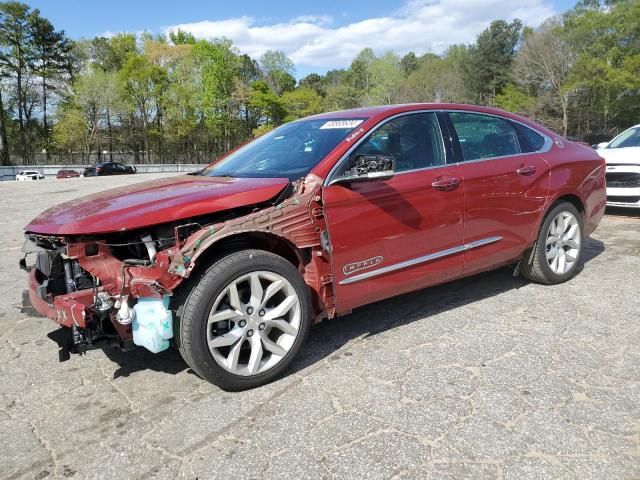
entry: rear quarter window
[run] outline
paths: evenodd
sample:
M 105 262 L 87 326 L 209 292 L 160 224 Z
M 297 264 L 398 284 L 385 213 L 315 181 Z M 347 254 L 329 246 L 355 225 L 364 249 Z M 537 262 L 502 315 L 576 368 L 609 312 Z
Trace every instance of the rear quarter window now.
M 530 128 L 515 122 L 510 122 L 515 130 L 517 135 L 522 153 L 528 153 L 541 151 L 545 144 L 545 137 Z
M 522 153 L 516 132 L 509 121 L 501 117 L 476 113 L 458 112 L 449 112 L 449 116 L 455 129 L 462 152 L 464 161 L 507 156 Z

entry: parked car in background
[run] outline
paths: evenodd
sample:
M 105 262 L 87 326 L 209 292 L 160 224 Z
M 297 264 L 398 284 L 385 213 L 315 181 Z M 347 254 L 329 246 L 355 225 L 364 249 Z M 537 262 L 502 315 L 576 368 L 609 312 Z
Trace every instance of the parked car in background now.
M 57 172 L 56 177 L 57 179 L 61 179 L 72 178 L 80 177 L 80 173 L 74 170 L 70 169 L 62 169 Z
M 606 161 L 607 206 L 640 208 L 640 125 L 636 125 L 624 131 L 609 142 L 605 142 L 597 145 L 597 151 Z
M 117 162 L 102 162 L 85 168 L 83 174 L 85 177 L 92 176 L 120 175 L 125 174 L 132 174 L 136 173 L 135 167 L 131 165 L 125 165 L 121 163 Z
M 61 325 L 74 352 L 81 352 L 96 341 L 107 338 L 131 341 L 156 353 L 174 344 L 195 373 L 227 390 L 240 390 L 267 383 L 283 372 L 301 350 L 312 324 L 376 301 L 508 265 L 532 281 L 550 285 L 566 281 L 578 271 L 587 237 L 597 226 L 605 212 L 605 163 L 592 148 L 574 143 L 520 116 L 490 108 L 453 104 L 416 104 L 365 108 L 322 114 L 288 123 L 238 149 L 199 172 L 98 193 L 51 208 L 27 224 L 22 268 L 29 272 L 29 296 L 35 309 Z
M 42 174 L 36 171 L 32 170 L 22 170 L 24 171 L 19 171 L 16 175 L 16 181 L 42 180 L 46 177 Z

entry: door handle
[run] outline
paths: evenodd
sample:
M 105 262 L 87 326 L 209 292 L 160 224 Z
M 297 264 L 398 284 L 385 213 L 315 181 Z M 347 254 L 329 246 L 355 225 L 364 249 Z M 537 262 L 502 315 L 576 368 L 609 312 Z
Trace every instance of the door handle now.
M 536 167 L 532 165 L 528 165 L 530 166 L 524 166 L 518 169 L 517 172 L 519 175 L 526 176 L 532 175 L 536 173 Z
M 443 177 L 432 182 L 432 187 L 437 190 L 444 191 L 450 191 L 456 189 L 460 183 L 459 179 L 451 177 Z

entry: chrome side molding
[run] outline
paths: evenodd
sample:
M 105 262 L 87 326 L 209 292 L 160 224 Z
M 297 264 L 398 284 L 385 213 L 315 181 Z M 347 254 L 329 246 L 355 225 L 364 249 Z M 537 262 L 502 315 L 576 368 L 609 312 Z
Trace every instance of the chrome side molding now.
M 381 275 L 435 260 L 445 257 L 464 252 L 473 249 L 500 241 L 504 237 L 496 236 L 478 240 L 455 247 L 398 263 L 360 274 L 345 279 L 339 282 L 340 285 L 345 285 L 357 282 Z

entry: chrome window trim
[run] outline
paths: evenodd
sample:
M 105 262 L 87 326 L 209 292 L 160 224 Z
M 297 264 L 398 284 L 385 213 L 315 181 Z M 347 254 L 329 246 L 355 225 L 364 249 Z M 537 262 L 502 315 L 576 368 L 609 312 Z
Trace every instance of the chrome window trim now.
M 398 118 L 411 115 L 429 113 L 433 113 L 436 117 L 435 119 L 441 136 L 442 146 L 445 159 L 445 163 L 441 165 L 436 165 L 394 173 L 394 177 L 401 174 L 417 172 L 437 168 L 453 165 L 447 162 L 447 151 L 444 136 L 440 122 L 437 117 L 437 113 L 443 110 L 414 110 L 416 111 L 401 112 L 385 119 L 368 132 L 353 145 L 344 153 L 331 169 L 322 186 L 331 186 L 337 178 L 333 178 L 339 168 L 353 152 L 358 147 L 380 128 L 389 122 Z
M 445 109 L 436 109 L 432 110 L 418 110 L 406 112 L 402 112 L 387 118 L 377 125 L 347 150 L 333 166 L 323 183 L 323 187 L 328 187 L 338 178 L 333 178 L 336 172 L 339 168 L 360 144 L 369 138 L 371 134 L 390 121 L 403 116 L 422 113 L 453 113 L 457 112 L 489 116 L 516 123 L 530 129 L 543 137 L 545 141 L 541 149 L 531 152 L 522 153 L 492 157 L 448 163 L 446 158 L 447 154 L 446 145 L 444 139 L 444 134 L 438 118 L 438 127 L 440 131 L 443 144 L 443 150 L 445 153 L 445 164 L 404 171 L 395 173 L 393 176 L 445 167 L 455 165 L 462 165 L 472 163 L 509 158 L 516 158 L 521 156 L 546 153 L 550 151 L 553 145 L 554 140 L 543 132 L 520 121 L 492 113 L 479 112 L 471 110 L 459 109 L 443 110 Z
M 498 118 L 508 122 L 511 121 L 531 130 L 543 137 L 545 141 L 541 149 L 532 152 L 528 152 L 499 156 L 469 160 L 465 160 L 456 163 L 460 164 L 497 159 L 515 157 L 540 153 L 546 153 L 551 150 L 554 140 L 550 137 L 537 129 L 526 124 L 518 120 L 513 119 L 496 114 L 490 113 L 480 112 L 469 110 L 456 110 L 440 110 L 443 112 L 448 114 L 453 113 L 464 113 L 488 116 Z M 457 132 L 455 132 L 457 137 L 458 136 Z M 453 120 L 450 121 L 453 124 Z M 454 125 L 453 125 L 455 130 L 455 123 Z
M 500 241 L 504 238 L 499 236 L 494 236 L 468 243 L 430 254 L 408 260 L 350 277 L 346 278 L 339 282 L 339 285 L 346 285 L 364 280 L 395 271 L 446 257 Z

